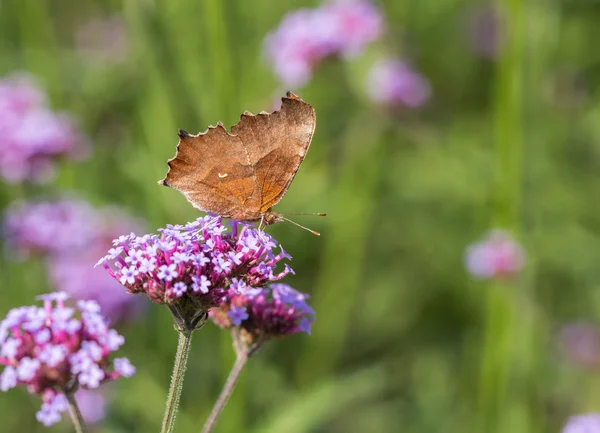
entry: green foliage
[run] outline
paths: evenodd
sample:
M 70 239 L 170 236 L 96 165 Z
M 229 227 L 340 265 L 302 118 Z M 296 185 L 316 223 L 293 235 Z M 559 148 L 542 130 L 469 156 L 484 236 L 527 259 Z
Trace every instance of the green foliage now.
M 217 432 L 491 432 L 516 433 L 557 432 L 569 414 L 599 410 L 598 378 L 566 366 L 557 351 L 556 330 L 558 325 L 580 318 L 592 320 L 599 315 L 600 203 L 594 200 L 600 188 L 599 53 L 591 47 L 598 35 L 599 2 L 582 0 L 543 2 L 502 1 L 510 25 L 504 55 L 495 61 L 480 59 L 469 48 L 465 26 L 473 1 L 380 1 L 388 22 L 388 38 L 356 60 L 324 63 L 304 89 L 291 89 L 316 108 L 318 121 L 312 148 L 278 211 L 328 213 L 328 218 L 297 217 L 300 222 L 323 233 L 319 239 L 286 223 L 269 229 L 292 256 L 296 275 L 285 282 L 312 295 L 317 317 L 311 338 L 298 335 L 269 344 L 250 363 L 217 426 Z M 0 75 L 22 69 L 36 74 L 50 94 L 53 106 L 73 113 L 93 142 L 94 156 L 81 164 L 64 163 L 53 189 L 76 190 L 96 204 L 117 204 L 146 219 L 150 228 L 190 221 L 198 215 L 181 194 L 155 184 L 166 173 L 166 160 L 174 155 L 178 127 L 195 133 L 220 120 L 230 127 L 244 110 L 268 110 L 283 93 L 264 57 L 262 41 L 287 12 L 315 2 L 142 0 L 136 1 L 81 1 L 3 0 L 0 6 Z M 158 431 L 177 341 L 167 309 L 151 305 L 144 317 L 119 329 L 128 339 L 123 351 L 139 371 L 110 390 L 110 414 L 98 433 Z M 210 324 L 195 336 L 176 432 L 199 432 L 233 361 L 229 336 Z M 373 105 L 365 95 L 364 79 L 373 59 L 385 51 L 410 58 L 432 83 L 433 98 L 423 110 L 391 114 Z M 528 253 L 527 270 L 517 281 L 491 284 L 470 281 L 462 263 L 464 248 L 490 227 L 499 225 L 516 232 Z M 77 51 L 74 34 L 91 18 L 115 14 L 123 16 L 129 47 L 127 57 L 118 64 L 86 58 Z M 34 261 L 18 264 L 2 259 L 0 269 L 4 278 L 0 299 L 0 314 L 50 289 L 43 264 Z M 0 396 L 2 432 L 49 432 L 34 420 L 38 401 L 18 389 Z M 32 198 L 32 189 L 1 185 L 0 198 L 3 207 L 16 198 Z M 51 431 L 71 431 L 66 421 Z

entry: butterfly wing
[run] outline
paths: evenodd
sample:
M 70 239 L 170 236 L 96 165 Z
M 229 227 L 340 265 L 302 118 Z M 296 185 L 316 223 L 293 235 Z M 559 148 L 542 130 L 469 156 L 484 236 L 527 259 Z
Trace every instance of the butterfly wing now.
M 169 169 L 166 178 L 158 183 L 177 189 L 198 209 L 225 217 L 248 221 L 257 220 L 283 197 L 294 177 L 308 150 L 315 127 L 316 118 L 314 108 L 289 91 L 282 101 L 282 108 L 272 113 L 263 112 L 256 115 L 247 112 L 242 115 L 239 123 L 232 127 L 230 135 L 220 123 L 215 127 L 209 127 L 207 131 L 194 136 L 181 131 L 176 156 L 169 161 Z
M 232 134 L 241 140 L 254 170 L 255 176 L 258 186 L 260 198 L 259 213 L 263 214 L 281 200 L 296 174 L 300 165 L 305 157 L 311 142 L 316 123 L 316 117 L 314 108 L 289 91 L 282 100 L 282 108 L 272 113 L 260 113 L 256 115 L 247 112 L 242 115 L 239 123 L 231 128 Z
M 193 206 L 203 211 L 241 220 L 253 220 L 260 219 L 260 193 L 256 177 L 243 143 L 240 138 L 230 135 L 220 123 L 215 127 L 209 127 L 206 132 L 194 136 L 180 130 L 176 156 L 168 162 L 169 170 L 165 178 L 158 183 L 176 189 L 183 193 Z

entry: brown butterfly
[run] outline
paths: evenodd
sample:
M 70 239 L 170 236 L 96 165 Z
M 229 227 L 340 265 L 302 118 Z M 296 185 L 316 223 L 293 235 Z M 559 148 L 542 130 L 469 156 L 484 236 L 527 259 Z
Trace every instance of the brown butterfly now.
M 286 220 L 297 224 L 272 211 L 272 207 L 280 201 L 288 189 L 308 151 L 315 128 L 316 117 L 314 108 L 292 93 L 288 91 L 280 109 L 271 113 L 263 112 L 255 115 L 247 111 L 242 114 L 239 122 L 231 128 L 231 133 L 227 132 L 221 121 L 196 136 L 180 129 L 176 155 L 168 161 L 169 170 L 165 178 L 158 183 L 179 190 L 194 207 L 206 212 L 243 221 L 260 221 L 268 225 Z

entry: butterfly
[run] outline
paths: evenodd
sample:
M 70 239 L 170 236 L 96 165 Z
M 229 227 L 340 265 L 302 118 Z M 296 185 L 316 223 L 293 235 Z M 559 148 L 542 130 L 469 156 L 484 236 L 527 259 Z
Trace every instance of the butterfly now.
M 271 113 L 263 112 L 255 115 L 247 111 L 242 114 L 238 123 L 228 132 L 220 121 L 216 126 L 209 126 L 205 132 L 193 136 L 184 130 L 179 130 L 179 141 L 175 157 L 168 161 L 169 169 L 165 178 L 158 183 L 173 188 L 181 192 L 194 207 L 206 212 L 242 221 L 260 221 L 266 225 L 277 223 L 287 219 L 272 209 L 285 195 L 308 151 L 316 125 L 316 116 L 314 108 L 291 92 L 287 92 L 280 109 Z

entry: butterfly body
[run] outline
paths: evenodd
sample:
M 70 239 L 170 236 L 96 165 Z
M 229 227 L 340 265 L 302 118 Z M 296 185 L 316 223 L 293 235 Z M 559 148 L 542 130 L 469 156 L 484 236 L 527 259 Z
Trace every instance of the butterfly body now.
M 289 91 L 282 101 L 282 108 L 272 113 L 262 112 L 256 115 L 246 111 L 228 133 L 220 121 L 216 126 L 211 126 L 203 133 L 192 135 L 183 130 L 179 130 L 179 141 L 175 157 L 168 161 L 169 171 L 160 184 L 180 190 L 193 206 L 203 211 L 243 221 L 261 221 L 266 225 L 284 220 L 272 208 L 284 196 L 307 153 L 315 128 L 316 118 L 314 108 Z

